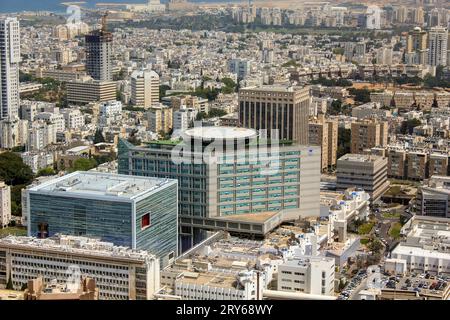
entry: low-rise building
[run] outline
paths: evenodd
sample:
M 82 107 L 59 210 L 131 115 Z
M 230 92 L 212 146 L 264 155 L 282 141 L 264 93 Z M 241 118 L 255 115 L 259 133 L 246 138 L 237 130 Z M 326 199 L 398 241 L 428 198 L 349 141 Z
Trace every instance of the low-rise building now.
M 402 228 L 401 233 L 406 236 L 405 240 L 398 245 L 391 253 L 391 258 L 398 260 L 397 265 L 400 261 L 404 261 L 403 266 L 406 270 L 401 269 L 400 272 L 426 272 L 434 274 L 450 274 L 450 247 L 447 240 L 450 236 L 449 227 L 450 222 L 447 218 L 427 217 L 415 216 Z
M 318 256 L 300 256 L 288 259 L 286 262 L 278 266 L 278 272 L 277 289 L 281 291 L 298 292 L 312 294 L 325 295 L 332 296 L 334 292 L 335 268 L 335 261 L 333 258 Z
M 80 104 L 86 104 L 92 102 L 104 102 L 116 99 L 116 83 L 113 81 L 101 81 L 95 80 L 89 79 L 91 80 L 80 80 L 67 82 L 66 86 L 67 88 L 67 100 L 69 103 Z
M 20 289 L 31 280 L 41 276 L 44 282 L 49 282 L 55 279 L 61 284 L 72 278 L 79 282 L 80 276 L 88 276 L 95 280 L 99 293 L 99 299 L 116 300 L 145 300 L 152 299 L 153 295 L 159 288 L 159 260 L 153 255 L 146 251 L 137 251 L 124 247 L 115 246 L 111 243 L 84 237 L 58 235 L 52 238 L 44 239 L 10 236 L 0 239 L 0 286 L 5 287 L 10 278 L 15 289 Z
M 418 190 L 416 200 L 416 214 L 422 216 L 426 216 L 443 217 L 450 218 L 450 177 L 446 176 L 439 176 L 435 175 L 430 178 L 427 185 L 422 185 Z

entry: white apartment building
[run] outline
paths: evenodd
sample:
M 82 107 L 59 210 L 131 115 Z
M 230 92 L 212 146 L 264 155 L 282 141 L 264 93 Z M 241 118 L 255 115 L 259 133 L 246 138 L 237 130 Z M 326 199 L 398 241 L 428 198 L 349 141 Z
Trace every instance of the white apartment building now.
M 34 173 L 36 173 L 41 169 L 46 168 L 53 165 L 54 161 L 54 158 L 53 153 L 39 152 L 24 152 L 20 154 L 24 163 L 30 167 Z
M 22 100 L 20 104 L 19 113 L 19 117 L 24 120 L 33 121 L 35 116 L 36 116 L 38 108 L 37 104 L 32 101 L 25 100 Z
M 21 146 L 26 144 L 28 140 L 28 121 L 19 119 L 18 117 L 12 118 L 0 121 L 0 148 L 10 149 L 17 146 Z
M 11 195 L 10 186 L 6 185 L 3 181 L 0 181 L 0 228 L 2 228 L 7 227 L 11 220 Z
M 172 126 L 174 131 L 177 130 L 183 131 L 188 129 L 190 124 L 195 120 L 198 113 L 199 112 L 195 109 L 191 108 L 184 108 L 186 109 L 181 109 L 173 112 L 173 122 Z
M 65 125 L 66 129 L 70 130 L 73 129 L 78 129 L 83 126 L 85 125 L 85 120 L 84 116 L 79 109 L 64 109 L 60 111 L 61 115 L 64 117 Z
M 278 274 L 277 289 L 280 291 L 297 292 L 310 294 L 325 295 L 332 296 L 334 292 L 335 268 L 335 259 L 321 256 L 298 256 L 289 259 L 284 263 L 278 266 Z
M 428 60 L 428 64 L 432 66 L 447 66 L 447 59 L 448 37 L 448 31 L 446 27 L 439 27 L 434 27 L 429 31 L 428 36 L 428 45 L 429 51 Z
M 131 75 L 131 103 L 136 106 L 140 106 L 146 108 L 150 107 L 154 104 L 159 102 L 159 82 L 160 84 L 159 75 L 155 71 L 151 70 L 143 70 L 141 71 L 134 71 Z
M 119 121 L 122 119 L 122 104 L 120 101 L 112 100 L 113 101 L 108 101 L 101 104 L 99 110 L 99 125 L 102 126 L 107 126 L 114 122 Z
M 35 121 L 32 125 L 28 132 L 28 140 L 26 146 L 28 151 L 36 151 L 44 149 L 47 146 L 57 141 L 56 135 L 57 131 L 57 128 L 55 124 L 48 124 L 42 121 Z
M 153 293 L 159 289 L 159 260 L 147 251 L 137 251 L 124 247 L 115 246 L 111 243 L 84 237 L 58 235 L 52 238 L 42 239 L 10 236 L 0 239 L 0 287 L 4 287 L 10 277 L 15 289 L 19 290 L 29 280 L 42 276 L 45 283 L 55 279 L 61 284 L 81 276 L 93 278 L 99 290 L 99 299 L 106 300 L 147 300 L 152 299 Z
M 19 21 L 15 18 L 8 17 L 4 19 L 0 20 L 0 83 L 1 87 L 0 94 L 0 120 L 17 117 L 20 102 L 19 91 L 19 62 L 21 61 L 20 50 L 20 38 Z
M 37 114 L 34 119 L 35 120 L 39 121 L 40 120 L 44 121 L 49 124 L 49 123 L 54 124 L 55 127 L 57 132 L 64 132 L 66 128 L 64 115 L 60 114 L 58 109 L 58 112 L 53 113 L 51 112 L 42 112 Z
M 185 272 L 179 278 L 175 280 L 175 295 L 180 297 L 184 300 L 261 300 L 263 288 L 263 277 L 259 276 L 258 271 L 240 271 L 237 275 L 212 272 L 205 273 Z

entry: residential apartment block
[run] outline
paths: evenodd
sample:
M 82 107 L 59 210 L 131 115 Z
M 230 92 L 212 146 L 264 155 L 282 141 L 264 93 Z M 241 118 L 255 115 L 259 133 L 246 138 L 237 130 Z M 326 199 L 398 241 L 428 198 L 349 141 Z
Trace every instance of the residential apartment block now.
M 356 154 L 361 154 L 365 152 L 365 151 L 374 147 L 386 146 L 388 142 L 388 123 L 383 121 L 379 121 L 373 119 L 369 120 L 364 120 L 352 123 L 351 126 L 351 145 L 350 152 Z
M 319 115 L 317 118 L 310 120 L 309 125 L 309 144 L 321 146 L 321 167 L 322 171 L 326 171 L 329 168 L 336 165 L 337 152 L 338 132 L 338 125 L 337 121 L 330 120 L 326 120 L 323 115 Z

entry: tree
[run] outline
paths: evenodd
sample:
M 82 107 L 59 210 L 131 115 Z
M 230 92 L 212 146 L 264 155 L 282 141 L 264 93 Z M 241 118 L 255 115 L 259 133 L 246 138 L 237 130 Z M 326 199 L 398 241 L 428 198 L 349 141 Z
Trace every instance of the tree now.
M 79 158 L 74 162 L 72 167 L 70 171 L 87 171 L 92 169 L 96 167 L 97 165 L 97 161 L 96 163 L 95 159 L 83 158 Z
M 362 89 L 350 88 L 349 91 L 350 94 L 354 95 L 354 100 L 362 103 L 366 103 L 370 102 L 370 92 L 368 89 L 364 88 Z
M 0 179 L 4 181 L 9 185 L 14 185 L 27 184 L 31 182 L 33 178 L 33 173 L 31 169 L 28 165 L 24 164 L 22 158 L 18 155 L 14 153 L 10 152 L 5 152 L 0 155 Z
M 94 136 L 94 141 L 93 139 L 94 144 L 105 142 L 105 139 L 102 133 L 101 129 L 97 129 Z
M 170 86 L 166 85 L 161 85 L 159 86 L 159 90 L 160 102 L 162 98 L 166 96 L 166 92 L 171 89 Z
M 43 168 L 38 171 L 36 176 L 38 177 L 43 176 L 49 176 L 54 175 L 56 174 L 55 170 L 51 167 L 45 167 L 47 168 Z
M 383 245 L 378 239 L 374 239 L 368 246 L 369 250 L 370 250 L 374 253 L 378 253 L 383 249 Z
M 11 273 L 10 272 L 9 277 L 6 287 L 6 290 L 14 290 L 14 287 L 12 281 Z
M 421 121 L 418 119 L 413 118 L 415 119 L 410 119 L 406 121 L 403 121 L 400 128 L 400 132 L 403 134 L 412 134 L 415 127 L 421 125 Z
M 337 100 L 333 100 L 331 104 L 330 115 L 338 115 L 342 113 L 342 101 L 338 99 Z

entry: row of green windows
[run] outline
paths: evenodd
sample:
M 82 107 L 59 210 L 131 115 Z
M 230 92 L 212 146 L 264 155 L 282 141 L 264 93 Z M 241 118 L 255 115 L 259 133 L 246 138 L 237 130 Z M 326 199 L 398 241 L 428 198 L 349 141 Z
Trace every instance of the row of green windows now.
M 270 185 L 283 183 L 282 179 L 274 179 L 276 180 L 272 180 L 267 183 L 266 181 L 255 181 L 251 184 L 248 182 L 236 182 L 235 186 L 234 183 L 230 182 L 224 183 L 220 183 L 219 186 L 221 188 L 245 187 L 249 187 L 250 185 L 255 186 L 265 185 L 269 184 Z M 299 181 L 300 180 L 296 177 L 292 177 L 294 178 L 288 178 L 284 179 L 284 184 L 285 183 L 298 183 Z
M 252 205 L 254 207 L 262 206 L 267 207 L 272 210 L 277 208 L 281 209 L 282 205 L 286 209 L 298 208 L 298 199 L 287 199 L 285 200 L 273 200 L 269 202 L 265 201 L 253 202 Z M 249 213 L 250 204 L 248 203 L 246 204 L 239 204 L 233 205 L 235 204 L 220 205 L 219 208 L 221 214 L 224 215 L 230 213 L 235 212 L 234 208 L 236 207 L 236 213 L 238 213 L 238 208 L 242 210 L 242 208 L 249 208 L 244 213 Z M 253 209 L 252 207 L 252 211 L 256 211 L 257 208 Z

